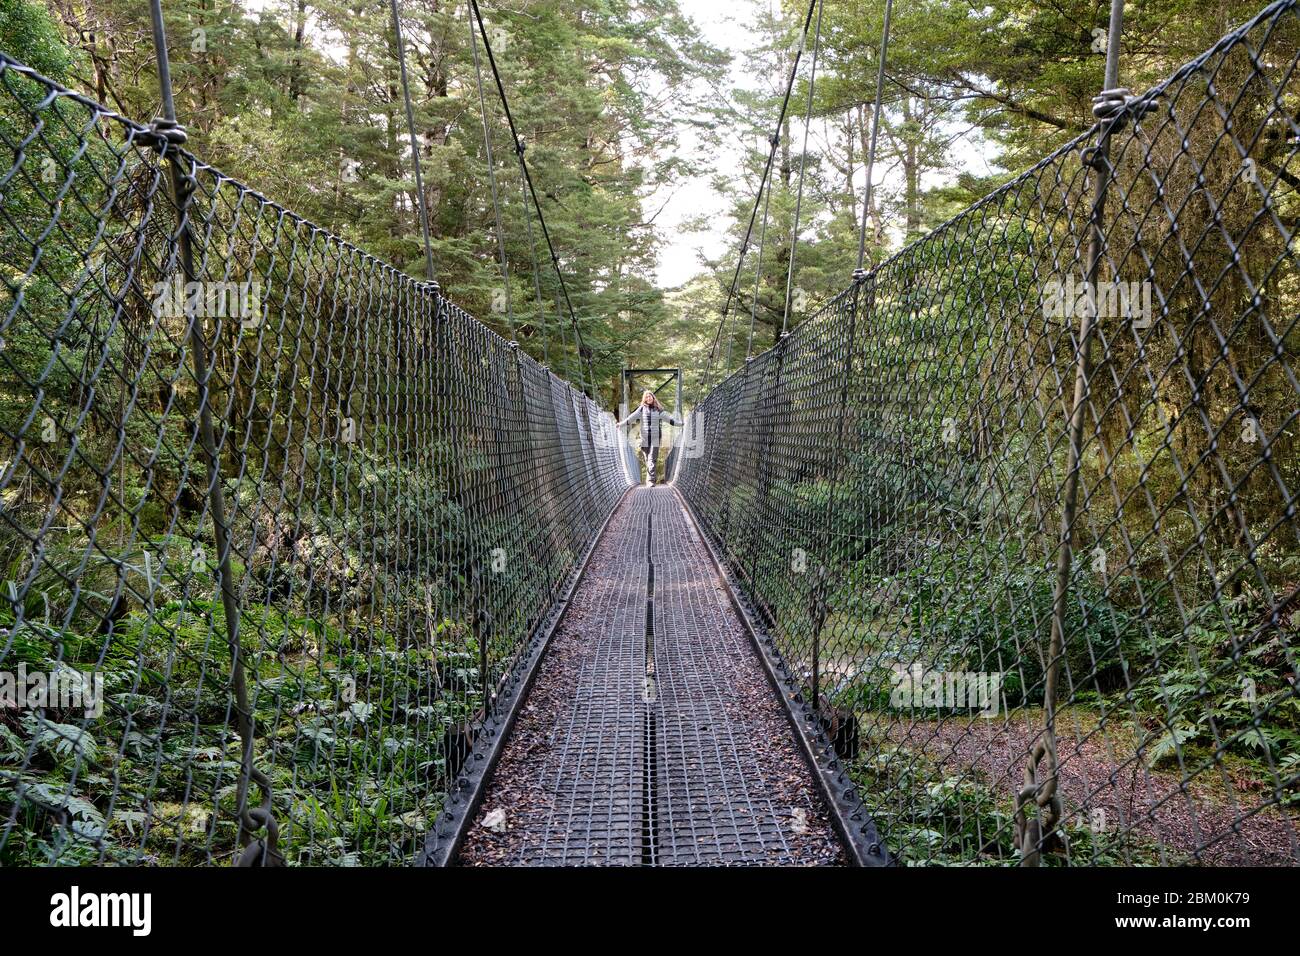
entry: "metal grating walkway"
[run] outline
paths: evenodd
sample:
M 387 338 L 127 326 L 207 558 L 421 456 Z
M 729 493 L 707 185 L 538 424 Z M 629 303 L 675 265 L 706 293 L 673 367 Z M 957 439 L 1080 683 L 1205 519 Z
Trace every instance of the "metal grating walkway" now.
M 474 865 L 655 865 L 828 864 L 841 862 L 841 849 L 780 707 L 745 633 L 718 582 L 698 534 L 674 488 L 634 488 L 611 519 L 561 629 L 554 638 L 463 847 L 459 862 Z

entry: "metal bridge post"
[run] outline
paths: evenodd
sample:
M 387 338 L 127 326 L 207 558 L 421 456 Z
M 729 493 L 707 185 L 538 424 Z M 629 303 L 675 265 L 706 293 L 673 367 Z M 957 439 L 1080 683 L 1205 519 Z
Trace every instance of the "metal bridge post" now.
M 818 567 L 809 596 L 809 616 L 812 629 L 812 705 L 820 715 L 821 642 L 820 633 L 829 609 L 827 597 L 825 592 L 829 578 L 825 564 L 832 548 L 831 524 L 833 520 L 837 492 L 840 480 L 841 455 L 844 441 L 844 419 L 848 411 L 848 393 L 852 378 L 859 306 L 859 300 L 867 289 L 864 311 L 869 315 L 874 306 L 874 272 L 867 274 L 860 268 L 855 272 L 853 290 L 848 312 L 847 348 L 839 400 L 839 412 L 836 418 L 836 437 L 832 471 L 826 511 L 821 533 L 824 541 L 818 556 Z
M 781 384 L 788 333 L 783 331 L 772 351 L 775 367 L 769 382 L 760 381 L 760 407 L 761 420 L 757 423 L 767 437 L 768 449 L 759 451 L 758 467 L 757 496 L 754 510 L 758 518 L 750 524 L 746 549 L 749 553 L 748 577 L 756 601 L 761 601 L 757 580 L 759 552 L 767 546 L 770 521 L 769 510 L 771 475 L 770 471 L 772 423 L 774 417 L 773 406 Z
M 187 294 L 185 303 L 188 333 L 198 394 L 199 438 L 208 470 L 208 493 L 226 633 L 231 659 L 231 680 L 237 729 L 241 740 L 241 766 L 237 794 L 237 811 L 240 817 L 239 838 L 243 851 L 236 861 L 239 866 L 279 866 L 284 862 L 277 850 L 278 826 L 272 811 L 272 791 L 269 779 L 254 766 L 255 725 L 248 690 L 239 631 L 241 609 L 234 587 L 230 553 L 230 530 L 221 478 L 220 455 L 216 441 L 210 399 L 211 368 L 201 318 Z M 170 159 L 171 187 L 177 215 L 176 248 L 186 282 L 197 282 L 188 216 L 196 183 L 192 171 L 184 173 L 181 149 L 187 136 L 177 121 L 161 0 L 150 0 L 150 10 L 163 114 L 153 125 L 161 155 Z M 256 809 L 248 808 L 248 788 L 255 782 L 264 796 Z M 252 833 L 265 828 L 266 837 L 253 840 Z

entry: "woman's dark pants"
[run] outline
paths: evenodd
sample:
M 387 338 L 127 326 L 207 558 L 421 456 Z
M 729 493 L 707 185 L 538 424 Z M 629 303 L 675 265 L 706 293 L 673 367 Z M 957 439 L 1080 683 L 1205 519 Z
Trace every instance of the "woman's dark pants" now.
M 641 450 L 643 458 L 646 464 L 648 481 L 650 485 L 656 484 L 660 450 L 659 446 L 642 446 Z

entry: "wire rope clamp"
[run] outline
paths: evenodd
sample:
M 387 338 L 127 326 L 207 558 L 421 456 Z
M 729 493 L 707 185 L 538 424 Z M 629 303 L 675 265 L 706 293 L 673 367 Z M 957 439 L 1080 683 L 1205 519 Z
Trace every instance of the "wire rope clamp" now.
M 248 809 L 241 817 L 241 824 L 248 830 L 265 829 L 265 836 L 252 839 L 244 848 L 234 864 L 239 868 L 260 867 L 286 867 L 286 860 L 278 850 L 279 829 L 278 824 L 270 808 L 271 801 L 268 789 L 265 801 L 261 807 Z M 254 771 L 251 778 L 264 788 L 270 785 L 263 773 Z
M 1014 843 L 1021 856 L 1021 866 L 1035 867 L 1041 865 L 1042 852 L 1059 846 L 1061 839 L 1057 827 L 1064 815 L 1063 803 L 1058 791 L 1059 771 L 1054 734 L 1049 729 L 1047 739 L 1038 741 L 1031 752 L 1024 771 L 1024 785 L 1017 795 L 1014 819 Z M 1039 780 L 1039 765 L 1045 758 L 1047 762 L 1047 777 Z
M 1106 89 L 1092 99 L 1092 111 L 1095 118 L 1102 121 L 1112 119 L 1120 114 L 1134 98 L 1132 92 L 1126 88 Z
M 171 120 L 161 117 L 155 117 L 150 123 L 140 134 L 140 138 L 143 142 L 162 153 L 166 153 L 169 148 L 176 150 L 184 146 L 188 140 L 188 134 L 185 128 L 175 120 Z
M 236 868 L 254 868 L 261 867 L 276 868 L 285 867 L 287 864 L 283 856 L 264 838 L 259 838 L 249 843 L 236 862 Z
M 1082 165 L 1087 168 L 1097 171 L 1104 171 L 1108 165 L 1105 157 L 1103 151 L 1096 146 L 1090 146 L 1083 149 L 1080 154 L 1080 160 Z
M 1129 120 L 1138 121 L 1155 109 L 1155 103 L 1150 99 L 1135 95 L 1127 88 L 1105 89 L 1092 99 L 1092 111 L 1094 116 L 1102 125 L 1103 135 L 1113 133 Z

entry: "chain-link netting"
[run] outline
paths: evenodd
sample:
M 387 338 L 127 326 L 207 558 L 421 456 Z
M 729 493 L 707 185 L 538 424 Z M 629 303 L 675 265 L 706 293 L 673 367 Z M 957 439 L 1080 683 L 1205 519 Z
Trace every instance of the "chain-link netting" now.
M 277 852 L 292 863 L 374 863 L 413 859 L 485 713 L 493 713 L 518 655 L 630 479 L 610 414 L 436 292 L 278 206 L 175 146 L 176 132 L 130 122 L 0 56 L 0 271 L 3 275 L 0 363 L 0 858 L 4 864 L 110 862 L 200 863 L 235 859 L 250 840 L 256 857 L 274 831 Z
M 1098 98 L 1099 126 L 878 267 L 712 391 L 697 409 L 698 447 L 683 456 L 681 485 L 774 633 L 788 665 L 800 672 L 889 847 L 905 862 L 1290 863 L 1300 862 L 1300 698 L 1296 664 L 1300 605 L 1300 382 L 1300 280 L 1294 243 L 1300 207 L 1300 22 L 1294 1 L 1272 6 L 1158 87 L 1137 98 L 1116 92 Z

